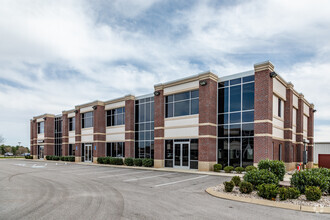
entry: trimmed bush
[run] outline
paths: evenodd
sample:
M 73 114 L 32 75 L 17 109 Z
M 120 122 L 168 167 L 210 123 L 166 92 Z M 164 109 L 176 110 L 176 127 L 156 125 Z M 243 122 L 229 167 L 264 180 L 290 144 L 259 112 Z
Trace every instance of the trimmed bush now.
M 221 168 L 222 170 L 222 165 L 220 164 L 214 164 L 214 172 L 220 172 Z
M 253 171 L 251 170 L 256 170 L 257 168 L 255 166 L 249 165 L 251 166 L 247 166 L 245 169 L 246 172 Z
M 46 160 L 52 160 L 50 158 L 52 157 L 48 155 L 46 156 Z
M 283 187 L 282 187 L 280 188 L 279 189 L 279 196 L 280 200 L 287 200 L 289 197 L 289 193 L 287 188 Z
M 58 161 L 60 158 L 57 156 L 53 156 L 53 160 Z
M 68 161 L 73 162 L 75 162 L 75 157 L 74 156 L 70 156 L 68 159 Z
M 246 170 L 242 167 L 237 167 L 236 166 L 235 171 L 240 174 L 244 171 Z
M 129 166 L 133 166 L 134 164 L 133 158 L 132 158 L 128 157 L 130 158 L 125 158 L 125 159 L 124 161 L 125 165 Z
M 110 157 L 103 157 L 103 164 L 110 164 Z
M 33 156 L 25 156 L 25 159 L 33 159 Z
M 230 180 L 236 185 L 234 186 L 239 186 L 239 185 L 241 181 L 240 177 L 239 176 L 235 176 Z
M 225 190 L 227 192 L 232 192 L 232 191 L 234 187 L 234 183 L 231 181 L 227 182 L 224 182 Z
M 300 195 L 300 191 L 295 187 L 292 187 L 288 188 L 288 193 L 289 199 L 297 199 Z
M 324 192 L 329 193 L 330 181 L 330 173 L 329 169 L 323 168 L 317 168 L 313 169 L 305 170 L 299 172 L 295 172 L 292 176 L 291 181 L 291 185 L 297 187 L 299 191 L 303 194 L 305 192 L 305 188 L 308 186 L 316 186 L 320 188 L 322 192 Z
M 312 201 L 319 201 L 317 200 L 321 199 L 322 193 L 321 189 L 319 187 L 313 186 L 307 186 L 305 190 L 305 195 L 307 200 Z
M 64 158 L 64 156 L 60 156 L 59 159 L 59 160 L 64 161 L 65 156 Z
M 133 160 L 134 166 L 142 166 L 142 159 L 138 158 L 136 158 Z
M 123 162 L 123 158 L 111 157 L 110 158 L 110 164 L 113 165 L 123 165 L 124 163 Z
M 249 182 L 255 187 L 256 187 L 262 184 L 273 184 L 278 185 L 279 181 L 279 180 L 276 175 L 271 172 L 267 170 L 261 169 L 263 170 L 256 170 L 258 169 L 247 172 L 243 177 L 245 181 Z
M 99 164 L 103 164 L 103 158 L 105 157 L 99 157 L 98 156 L 97 161 Z
M 267 160 L 262 160 L 258 163 L 258 167 L 261 171 L 261 169 L 265 169 L 270 171 L 276 175 L 279 179 L 281 182 L 283 179 L 286 171 L 285 170 L 285 165 L 283 161 L 273 160 L 265 159 Z
M 153 161 L 154 163 L 153 159 L 145 158 L 143 159 L 142 160 L 142 165 L 145 167 L 153 167 Z
M 253 190 L 253 185 L 251 183 L 244 181 L 242 181 L 239 185 L 239 191 L 244 194 L 250 194 Z
M 235 169 L 231 166 L 226 166 L 224 169 L 224 170 L 226 173 L 230 173 Z
M 270 200 L 275 200 L 278 193 L 278 189 L 277 185 L 273 184 L 262 184 L 258 186 L 258 195 L 263 198 Z

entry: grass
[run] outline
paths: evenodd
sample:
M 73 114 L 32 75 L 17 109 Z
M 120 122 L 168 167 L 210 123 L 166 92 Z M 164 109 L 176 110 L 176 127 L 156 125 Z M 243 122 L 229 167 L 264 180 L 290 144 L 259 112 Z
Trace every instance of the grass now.
M 0 159 L 5 159 L 18 158 L 26 158 L 23 156 L 9 156 L 3 157 L 5 156 L 0 156 Z

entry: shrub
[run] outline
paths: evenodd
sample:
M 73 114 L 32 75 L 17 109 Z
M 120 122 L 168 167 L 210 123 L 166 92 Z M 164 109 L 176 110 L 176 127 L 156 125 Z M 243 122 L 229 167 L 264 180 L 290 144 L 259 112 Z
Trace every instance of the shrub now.
M 73 162 L 75 162 L 75 157 L 74 156 L 70 156 L 68 159 L 68 161 Z
M 242 167 L 237 167 L 236 166 L 235 171 L 240 174 L 241 173 L 246 170 Z
M 53 156 L 53 160 L 58 161 L 60 158 L 57 156 Z
M 138 158 L 136 158 L 133 160 L 134 166 L 142 166 L 142 159 Z
M 64 161 L 69 161 L 69 158 L 71 157 L 67 156 L 65 158 L 64 156 Z
M 282 181 L 284 177 L 286 171 L 285 170 L 285 165 L 283 161 L 272 160 L 266 159 L 267 160 L 262 160 L 258 163 L 258 167 L 261 171 L 261 169 L 265 169 L 270 171 L 276 175 L 278 177 L 280 181 Z
M 103 164 L 103 158 L 105 157 L 99 157 L 98 156 L 97 161 L 99 164 Z
M 121 158 L 114 157 L 110 157 L 110 164 L 115 165 L 123 165 L 123 159 Z
M 52 156 L 47 155 L 46 158 L 46 160 L 51 160 L 50 157 Z
M 321 199 L 322 193 L 321 189 L 319 187 L 313 186 L 307 186 L 305 190 L 306 199 L 310 201 L 319 201 L 317 200 Z
M 103 164 L 110 164 L 110 157 L 103 157 Z
M 232 192 L 232 191 L 234 187 L 234 183 L 231 181 L 227 182 L 224 182 L 225 190 L 227 192 Z
M 230 180 L 236 185 L 234 186 L 239 186 L 239 185 L 241 181 L 240 177 L 239 176 L 235 176 Z
M 288 188 L 288 193 L 289 199 L 297 199 L 300 195 L 300 191 L 295 187 L 292 187 Z
M 270 200 L 275 200 L 276 197 L 278 193 L 278 189 L 277 185 L 273 184 L 262 184 L 258 186 L 258 195 L 263 198 Z
M 303 193 L 305 192 L 305 188 L 308 186 L 316 186 L 320 188 L 322 192 L 326 192 L 329 193 L 330 181 L 330 171 L 327 170 L 329 169 L 319 168 L 314 168 L 316 169 L 311 169 L 298 172 L 295 172 L 292 176 L 291 181 L 291 185 L 297 187 L 300 192 Z
M 279 194 L 280 200 L 287 200 L 289 197 L 289 193 L 287 188 L 283 187 L 282 187 L 280 188 L 279 189 Z
M 247 166 L 245 169 L 246 172 L 253 171 L 251 170 L 256 170 L 257 168 L 255 166 L 249 165 L 251 166 Z
M 33 159 L 33 156 L 25 156 L 25 159 Z
M 152 167 L 153 165 L 153 161 L 154 163 L 153 159 L 144 158 L 142 161 L 143 166 L 146 167 Z
M 59 159 L 59 160 L 64 161 L 65 159 L 65 157 L 64 156 L 60 156 Z
M 241 193 L 248 194 L 250 194 L 253 190 L 253 185 L 251 183 L 244 181 L 242 181 L 239 185 L 239 189 Z
M 214 172 L 220 172 L 221 168 L 222 170 L 222 165 L 220 164 L 214 164 Z
M 245 181 L 249 182 L 256 187 L 262 184 L 273 184 L 278 185 L 279 181 L 279 180 L 276 175 L 271 172 L 267 170 L 259 170 L 255 169 L 246 173 L 243 178 L 244 178 Z
M 134 165 L 133 158 L 125 158 L 125 162 L 124 160 L 125 165 L 129 166 L 133 166 Z
M 230 173 L 235 169 L 231 166 L 226 166 L 224 169 L 224 170 L 226 173 Z

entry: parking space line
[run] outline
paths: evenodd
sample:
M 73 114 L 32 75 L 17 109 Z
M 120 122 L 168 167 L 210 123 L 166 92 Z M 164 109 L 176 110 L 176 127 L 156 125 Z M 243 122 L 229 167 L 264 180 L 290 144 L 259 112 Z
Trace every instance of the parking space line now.
M 161 184 L 156 185 L 153 187 L 159 187 L 163 186 L 170 185 L 183 182 L 188 181 L 189 181 L 202 178 L 207 177 L 209 176 L 207 175 L 203 175 L 205 176 L 201 176 L 187 179 L 177 181 Z
M 124 182 L 136 181 L 141 180 L 153 178 L 158 177 L 167 176 L 177 174 L 175 173 L 169 173 L 171 174 L 167 174 L 157 175 L 151 176 L 139 178 L 136 178 L 124 180 Z
M 143 173 L 154 172 L 152 171 L 143 171 L 141 172 L 134 172 L 121 174 L 115 175 L 110 175 L 98 177 L 99 178 L 106 178 L 111 177 L 122 176 L 126 175 L 135 174 Z
M 85 175 L 92 174 L 105 173 L 118 172 L 123 170 L 121 169 L 119 170 L 112 170 L 102 171 L 94 172 L 80 173 L 75 175 Z

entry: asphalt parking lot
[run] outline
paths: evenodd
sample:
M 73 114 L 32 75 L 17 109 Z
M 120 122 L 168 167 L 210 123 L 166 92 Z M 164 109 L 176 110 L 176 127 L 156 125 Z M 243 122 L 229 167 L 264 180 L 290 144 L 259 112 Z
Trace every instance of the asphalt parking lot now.
M 230 178 L 224 177 L 194 174 L 109 167 L 79 165 L 70 163 L 52 163 L 45 161 L 11 160 L 0 160 L 0 219 L 330 219 L 330 215 L 309 213 L 268 207 L 220 199 L 211 196 L 204 192 L 206 188 L 221 183 Z

